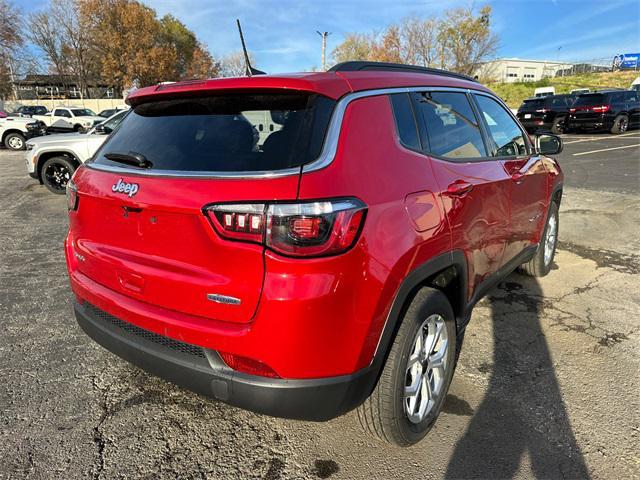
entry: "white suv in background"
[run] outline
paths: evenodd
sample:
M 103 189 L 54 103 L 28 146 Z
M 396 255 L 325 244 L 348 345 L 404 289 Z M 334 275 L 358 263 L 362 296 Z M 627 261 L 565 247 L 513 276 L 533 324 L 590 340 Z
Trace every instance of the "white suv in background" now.
M 83 107 L 74 107 L 58 107 L 48 113 L 41 115 L 33 115 L 33 118 L 44 122 L 47 126 L 50 132 L 74 132 L 87 131 L 99 123 L 103 122 L 104 118 L 97 115 L 91 110 Z
M 90 158 L 129 111 L 121 111 L 94 127 L 86 133 L 75 133 L 50 135 L 29 140 L 26 145 L 26 162 L 29 175 L 38 180 L 52 192 L 58 194 L 64 194 L 67 182 L 72 176 L 76 168 Z

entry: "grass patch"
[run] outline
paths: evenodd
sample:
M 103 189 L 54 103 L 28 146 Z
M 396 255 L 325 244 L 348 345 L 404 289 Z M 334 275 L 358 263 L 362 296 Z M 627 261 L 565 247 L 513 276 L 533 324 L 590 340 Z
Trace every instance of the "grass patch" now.
M 619 72 L 611 72 L 589 73 L 575 75 L 564 77 L 547 78 L 534 82 L 521 82 L 513 83 L 489 82 L 483 83 L 489 88 L 502 98 L 510 108 L 518 108 L 524 99 L 533 96 L 534 89 L 539 87 L 554 86 L 557 94 L 564 93 L 569 93 L 572 89 L 581 88 L 599 89 L 612 88 L 623 88 L 628 89 L 635 78 L 640 77 L 640 71 L 623 71 Z

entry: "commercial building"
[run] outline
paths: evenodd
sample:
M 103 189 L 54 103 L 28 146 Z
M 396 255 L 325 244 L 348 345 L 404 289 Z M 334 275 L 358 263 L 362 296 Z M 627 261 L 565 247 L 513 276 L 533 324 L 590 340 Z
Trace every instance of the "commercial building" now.
M 558 72 L 571 69 L 573 64 L 543 60 L 529 60 L 514 58 L 502 58 L 483 63 L 479 68 L 475 74 L 480 78 L 495 81 L 510 82 L 519 82 L 534 81 L 549 77 L 555 77 Z

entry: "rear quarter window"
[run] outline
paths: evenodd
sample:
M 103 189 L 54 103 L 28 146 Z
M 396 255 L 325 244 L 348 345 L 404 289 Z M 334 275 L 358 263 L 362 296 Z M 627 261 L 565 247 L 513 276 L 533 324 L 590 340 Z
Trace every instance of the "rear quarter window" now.
M 397 132 L 401 143 L 408 148 L 414 150 L 420 150 L 421 147 L 414 115 L 409 95 L 405 93 L 396 94 L 390 95 Z
M 162 100 L 136 106 L 95 156 L 94 164 L 134 168 L 105 158 L 106 153 L 141 153 L 151 164 L 150 169 L 171 171 L 232 172 L 270 171 L 296 167 L 313 161 L 320 155 L 328 125 L 336 102 L 320 95 L 304 93 L 255 93 Z

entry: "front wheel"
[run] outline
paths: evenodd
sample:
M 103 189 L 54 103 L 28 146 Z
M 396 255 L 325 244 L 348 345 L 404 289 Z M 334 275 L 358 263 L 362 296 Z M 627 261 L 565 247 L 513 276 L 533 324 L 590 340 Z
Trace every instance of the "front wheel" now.
M 16 151 L 24 149 L 26 140 L 22 134 L 18 133 L 10 133 L 5 137 L 4 142 L 5 145 L 8 149 Z
M 445 295 L 440 291 L 425 287 L 418 292 L 407 309 L 394 341 L 377 385 L 372 394 L 356 411 L 361 424 L 366 431 L 382 440 L 401 446 L 413 445 L 425 437 L 436 421 L 443 404 L 455 369 L 457 344 L 456 329 L 453 311 Z
M 535 277 L 542 277 L 547 275 L 551 269 L 557 246 L 559 221 L 558 206 L 555 202 L 552 202 L 550 208 L 546 224 L 543 232 L 542 237 L 535 254 L 530 260 L 522 265 L 519 270 L 524 274 Z
M 76 167 L 68 158 L 60 156 L 61 157 L 52 157 L 45 162 L 42 168 L 42 180 L 47 189 L 53 193 L 58 194 L 65 194 L 67 184 L 74 172 Z

